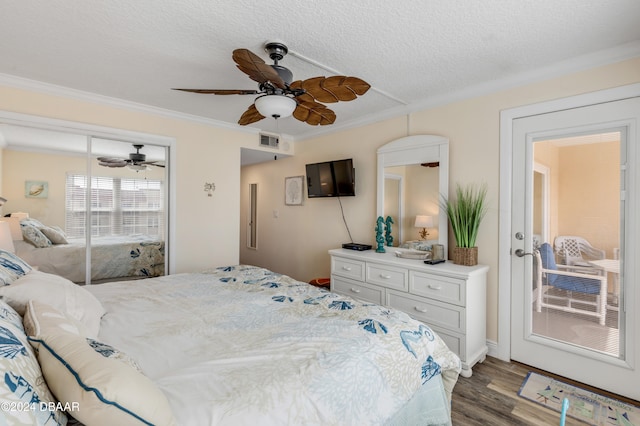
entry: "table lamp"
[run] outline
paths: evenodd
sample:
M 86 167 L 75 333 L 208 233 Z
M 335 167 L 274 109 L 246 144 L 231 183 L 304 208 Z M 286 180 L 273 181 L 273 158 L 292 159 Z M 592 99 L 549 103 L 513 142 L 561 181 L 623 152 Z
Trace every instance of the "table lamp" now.
M 15 248 L 13 242 L 13 240 L 9 223 L 4 221 L 0 221 L 0 249 L 13 253 L 15 253 Z
M 419 236 L 421 240 L 425 240 L 429 234 L 426 228 L 433 227 L 433 220 L 432 216 L 422 215 L 417 215 L 416 217 L 414 226 L 417 228 L 423 228 L 419 232 Z

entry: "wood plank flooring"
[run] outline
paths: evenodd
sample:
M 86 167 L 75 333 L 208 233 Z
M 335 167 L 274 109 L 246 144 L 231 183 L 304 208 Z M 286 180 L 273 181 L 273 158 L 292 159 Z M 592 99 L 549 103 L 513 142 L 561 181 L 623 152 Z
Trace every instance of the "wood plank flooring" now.
M 559 425 L 560 414 L 518 396 L 518 391 L 528 372 L 533 371 L 560 379 L 584 388 L 591 387 L 515 362 L 504 362 L 492 357 L 487 357 L 485 361 L 474 366 L 472 377 L 468 378 L 460 377 L 453 391 L 452 406 L 452 422 L 454 426 L 463 425 L 501 426 L 524 425 Z M 636 401 L 598 390 L 601 393 L 635 405 L 640 405 Z M 566 425 L 585 425 L 574 419 L 567 418 Z

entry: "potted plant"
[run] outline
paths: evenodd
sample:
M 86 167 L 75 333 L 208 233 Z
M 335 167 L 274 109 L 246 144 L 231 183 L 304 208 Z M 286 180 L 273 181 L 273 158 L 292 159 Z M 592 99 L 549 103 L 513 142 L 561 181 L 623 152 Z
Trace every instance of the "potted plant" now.
M 443 198 L 441 207 L 445 210 L 453 231 L 456 244 L 453 251 L 453 262 L 461 265 L 472 266 L 477 264 L 477 258 L 478 250 L 476 244 L 476 240 L 480 223 L 487 211 L 485 200 L 487 191 L 486 184 L 479 186 L 471 184 L 463 187 L 458 184 L 456 187 L 456 199 L 453 201 Z

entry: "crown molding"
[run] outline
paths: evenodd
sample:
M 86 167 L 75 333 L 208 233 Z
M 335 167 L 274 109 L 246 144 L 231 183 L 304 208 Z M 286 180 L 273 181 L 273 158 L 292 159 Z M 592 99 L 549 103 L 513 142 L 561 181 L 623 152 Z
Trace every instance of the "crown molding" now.
M 329 128 L 314 129 L 297 136 L 282 134 L 281 136 L 296 142 L 363 126 L 459 101 L 525 85 L 630 59 L 640 57 L 640 41 L 634 41 L 617 47 L 565 60 L 558 63 L 489 82 L 471 86 L 452 92 L 431 97 L 427 99 L 389 109 L 360 118 L 333 125 Z M 46 83 L 6 74 L 0 74 L 0 85 L 95 103 L 132 111 L 140 112 L 253 134 L 258 134 L 261 129 L 241 126 L 236 124 L 147 105 Z
M 0 74 L 0 85 L 25 90 L 68 98 L 132 111 L 146 113 L 159 116 L 187 121 L 244 132 L 258 134 L 258 129 L 244 127 L 234 124 L 204 117 L 161 108 L 116 98 L 106 96 L 62 86 L 56 85 L 7 74 Z
M 340 131 L 371 124 L 428 109 L 505 90 L 530 84 L 590 69 L 640 57 L 640 40 L 590 54 L 576 57 L 557 63 L 493 81 L 467 87 L 460 90 L 430 97 L 430 98 L 409 104 L 396 107 L 337 125 L 311 131 L 296 137 L 297 142 Z

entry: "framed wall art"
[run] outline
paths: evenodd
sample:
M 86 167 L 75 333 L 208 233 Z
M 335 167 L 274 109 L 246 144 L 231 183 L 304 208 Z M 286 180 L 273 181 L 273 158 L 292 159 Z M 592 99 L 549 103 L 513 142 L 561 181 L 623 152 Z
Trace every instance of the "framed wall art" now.
M 25 181 L 25 198 L 48 198 L 48 182 L 44 181 Z
M 304 176 L 296 176 L 292 177 L 285 177 L 285 205 L 298 206 L 302 205 L 304 197 L 303 195 L 304 185 Z

